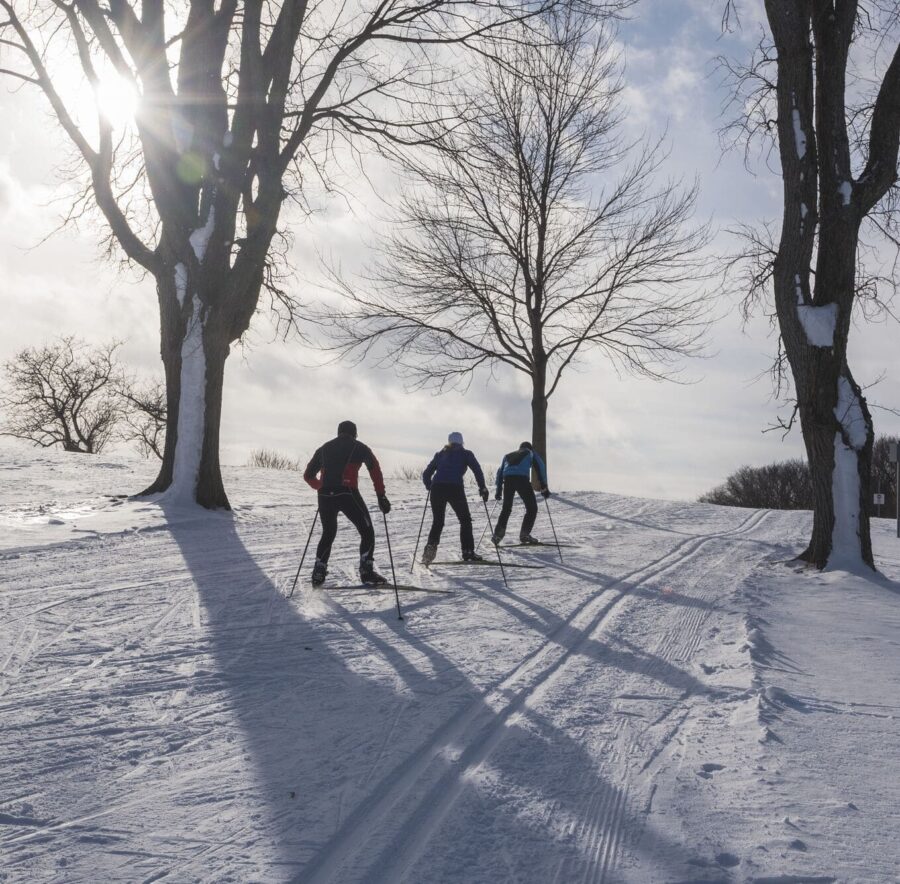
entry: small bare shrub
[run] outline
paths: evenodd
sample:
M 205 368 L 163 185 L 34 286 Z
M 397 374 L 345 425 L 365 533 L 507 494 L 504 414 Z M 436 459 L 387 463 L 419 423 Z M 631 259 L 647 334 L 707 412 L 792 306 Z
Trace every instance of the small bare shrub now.
M 253 450 L 246 465 L 260 468 L 281 470 L 300 471 L 304 468 L 299 458 L 292 459 L 273 450 L 264 448 Z
M 406 463 L 395 469 L 391 474 L 390 478 L 396 480 L 421 480 L 421 475 L 424 467 L 413 466 Z

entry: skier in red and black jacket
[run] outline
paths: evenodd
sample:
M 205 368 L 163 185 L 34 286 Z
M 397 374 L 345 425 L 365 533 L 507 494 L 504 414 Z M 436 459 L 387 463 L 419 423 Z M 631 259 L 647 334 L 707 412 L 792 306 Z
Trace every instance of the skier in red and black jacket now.
M 386 494 L 380 465 L 370 448 L 357 440 L 357 427 L 352 421 L 342 421 L 337 428 L 338 435 L 317 449 L 304 471 L 304 480 L 318 492 L 318 506 L 323 532 L 317 548 L 316 559 L 312 575 L 312 584 L 317 587 L 324 582 L 332 544 L 337 533 L 337 514 L 342 511 L 360 533 L 360 557 L 359 572 L 361 581 L 368 585 L 384 584 L 387 580 L 374 570 L 374 531 L 367 507 L 358 490 L 358 474 L 361 465 L 365 465 L 372 479 L 381 511 L 386 514 L 392 508 Z

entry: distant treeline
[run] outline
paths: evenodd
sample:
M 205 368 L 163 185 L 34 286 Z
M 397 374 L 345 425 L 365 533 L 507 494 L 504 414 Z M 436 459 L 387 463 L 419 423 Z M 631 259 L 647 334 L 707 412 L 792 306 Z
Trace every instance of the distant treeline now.
M 700 502 L 722 505 L 763 509 L 804 510 L 813 509 L 813 493 L 808 464 L 802 459 L 791 459 L 759 467 L 743 466 L 728 477 L 725 482 L 699 497 Z M 889 461 L 889 445 L 898 441 L 897 437 L 881 436 L 876 441 L 873 448 L 872 477 L 872 492 L 885 494 L 885 502 L 880 508 L 882 516 L 888 516 L 896 512 L 896 466 Z M 879 507 L 869 500 L 869 514 L 875 516 L 879 515 Z

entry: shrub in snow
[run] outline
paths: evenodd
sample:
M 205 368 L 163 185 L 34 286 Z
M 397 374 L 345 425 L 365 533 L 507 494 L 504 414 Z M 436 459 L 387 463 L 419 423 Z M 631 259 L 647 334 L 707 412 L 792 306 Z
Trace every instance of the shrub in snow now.
M 789 510 L 813 509 L 813 496 L 809 468 L 804 460 L 792 459 L 760 467 L 744 466 L 729 476 L 726 481 L 698 498 L 700 502 L 720 505 L 752 508 Z M 874 442 L 872 460 L 872 489 L 885 495 L 885 503 L 881 506 L 880 515 L 888 516 L 896 512 L 896 466 L 889 461 L 890 444 L 898 441 L 897 437 L 881 436 Z M 870 515 L 879 515 L 879 508 L 869 500 Z
M 253 451 L 248 460 L 247 465 L 260 468 L 281 470 L 302 471 L 303 469 L 300 459 L 292 459 L 277 452 L 266 448 L 261 448 Z
M 793 459 L 760 467 L 743 466 L 727 478 L 723 484 L 700 496 L 698 501 L 721 505 L 768 509 L 812 509 L 813 495 L 808 466 L 805 461 Z

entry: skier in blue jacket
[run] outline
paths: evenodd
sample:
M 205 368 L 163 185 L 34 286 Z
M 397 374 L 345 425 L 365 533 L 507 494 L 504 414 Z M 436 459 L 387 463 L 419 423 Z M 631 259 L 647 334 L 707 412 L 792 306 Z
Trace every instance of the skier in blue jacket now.
M 471 517 L 464 487 L 464 476 L 468 469 L 472 470 L 478 485 L 481 497 L 485 502 L 489 496 L 482 469 L 474 453 L 465 448 L 462 433 L 452 431 L 448 437 L 448 444 L 436 453 L 422 474 L 423 484 L 429 489 L 433 520 L 422 558 L 423 564 L 429 564 L 434 560 L 444 524 L 446 507 L 448 502 L 459 520 L 462 556 L 465 561 L 484 561 L 475 552 Z
M 541 486 L 541 492 L 544 498 L 549 497 L 545 464 L 530 442 L 525 441 L 521 443 L 517 451 L 506 454 L 496 475 L 496 500 L 503 500 L 502 509 L 496 524 L 492 540 L 495 545 L 499 544 L 504 536 L 516 494 L 522 498 L 526 511 L 520 531 L 520 542 L 524 544 L 535 544 L 540 543 L 530 533 L 536 519 L 538 508 L 530 477 L 532 465 L 536 467 Z

